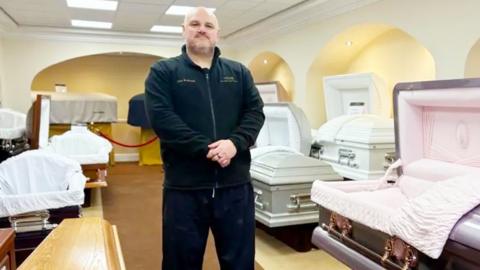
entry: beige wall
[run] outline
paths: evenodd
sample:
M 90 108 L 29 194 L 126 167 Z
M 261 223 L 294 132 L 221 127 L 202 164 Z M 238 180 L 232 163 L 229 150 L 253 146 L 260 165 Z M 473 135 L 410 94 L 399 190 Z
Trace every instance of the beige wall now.
M 256 57 L 262 51 L 272 51 L 281 56 L 292 70 L 295 80 L 295 92 L 294 101 L 305 110 L 314 127 L 320 125 L 323 119 L 318 117 L 324 109 L 320 91 L 306 90 L 318 84 L 309 84 L 312 78 L 320 75 L 308 73 L 324 47 L 337 35 L 355 26 L 370 23 L 387 25 L 391 28 L 401 30 L 410 36 L 431 53 L 435 66 L 435 79 L 441 79 L 460 78 L 464 76 L 466 59 L 471 47 L 479 38 L 478 25 L 480 25 L 480 19 L 475 10 L 480 10 L 480 1 L 472 0 L 455 1 L 451 0 L 424 0 L 420 1 L 408 0 L 399 1 L 395 0 L 383 0 L 351 12 L 325 20 L 319 23 L 310 24 L 286 34 L 276 34 L 267 39 L 257 40 L 249 40 L 242 43 L 240 39 L 230 41 L 238 46 L 238 50 L 235 56 L 241 61 L 247 63 Z M 321 72 L 326 75 L 343 71 L 339 70 L 325 70 Z M 409 77 L 401 76 L 405 80 L 416 80 L 416 76 Z
M 267 52 L 263 52 L 255 57 L 249 64 L 248 66 L 251 72 L 255 82 L 260 82 L 279 81 L 290 97 L 294 96 L 294 81 L 293 74 L 287 63 L 283 59 L 277 55 L 273 53 Z M 267 63 L 263 62 L 267 59 Z
M 150 67 L 160 57 L 148 55 L 127 55 L 97 55 L 81 57 L 65 61 L 51 66 L 41 71 L 35 77 L 32 83 L 31 89 L 38 91 L 53 91 L 55 83 L 62 83 L 66 84 L 69 92 L 79 93 L 98 92 L 107 94 L 117 97 L 118 115 L 119 122 L 113 126 L 112 132 L 114 139 L 127 144 L 138 144 L 140 137 L 139 127 L 132 127 L 125 123 L 128 113 L 128 103 L 131 97 L 144 92 L 144 82 Z M 137 149 L 120 147 L 115 144 L 115 153 L 126 153 L 137 152 Z
M 314 127 L 322 123 L 323 103 L 321 89 L 318 89 L 318 83 L 311 83 L 312 79 L 321 80 L 321 76 L 347 71 L 343 62 L 338 68 L 331 64 L 316 68 L 322 72 L 311 72 L 318 57 L 330 41 L 340 34 L 356 26 L 367 24 L 385 25 L 392 29 L 397 29 L 404 32 L 431 53 L 435 66 L 435 79 L 461 78 L 466 74 L 466 62 L 470 50 L 480 37 L 478 30 L 480 18 L 477 13 L 480 8 L 480 0 L 441 0 L 424 0 L 420 1 L 410 0 L 383 0 L 350 12 L 316 23 L 305 24 L 299 29 L 292 30 L 288 33 L 276 34 L 260 40 L 254 35 L 237 39 L 231 38 L 224 42 L 233 47 L 223 51 L 223 56 L 232 56 L 246 65 L 262 52 L 271 52 L 281 57 L 293 73 L 294 102 L 305 110 Z M 150 44 L 146 42 L 131 40 L 127 42 L 121 42 L 115 39 L 98 41 L 96 36 L 90 39 L 76 40 L 26 37 L 9 35 L 4 37 L 3 47 L 4 51 L 5 80 L 2 86 L 4 90 L 4 105 L 26 112 L 29 104 L 28 94 L 34 76 L 46 67 L 65 60 L 81 56 L 108 52 L 125 51 L 145 53 L 166 57 L 176 55 L 181 43 L 172 44 L 168 43 Z M 414 80 L 418 77 L 403 73 L 399 78 L 403 80 Z M 355 65 L 365 67 L 366 61 L 359 58 Z
M 115 52 L 125 52 L 142 53 L 164 57 L 168 57 L 178 55 L 181 43 L 168 45 L 159 44 L 145 45 L 137 44 L 133 41 L 126 43 L 113 40 L 110 42 L 96 42 L 89 40 L 84 41 L 80 40 L 51 39 L 18 37 L 14 36 L 4 38 L 4 65 L 9 68 L 5 70 L 5 89 L 8 89 L 5 94 L 5 105 L 13 108 L 17 110 L 26 112 L 30 105 L 29 95 L 34 77 L 41 71 L 47 67 L 67 60 L 83 56 Z
M 373 72 L 381 78 L 385 82 L 388 101 L 392 103 L 392 95 L 394 86 L 399 82 L 410 81 L 414 81 L 431 80 L 435 79 L 435 64 L 430 53 L 414 39 L 398 29 L 392 29 L 377 38 L 362 51 L 352 62 L 345 73 L 369 72 Z
M 480 39 L 472 48 L 470 52 L 469 53 L 465 68 L 465 77 L 480 77 Z

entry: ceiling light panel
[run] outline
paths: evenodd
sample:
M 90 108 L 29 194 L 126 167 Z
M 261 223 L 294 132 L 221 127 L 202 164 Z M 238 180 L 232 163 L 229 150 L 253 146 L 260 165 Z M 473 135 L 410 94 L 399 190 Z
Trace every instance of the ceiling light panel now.
M 117 1 L 97 0 L 66 0 L 67 2 L 67 6 L 73 8 L 95 9 L 100 10 L 109 10 L 114 11 L 117 9 L 118 3 Z
M 168 26 L 158 25 L 154 25 L 151 29 L 150 31 L 154 32 L 171 33 L 182 33 L 182 27 L 178 26 Z
M 112 23 L 110 22 L 89 21 L 81 20 L 71 20 L 71 22 L 72 26 L 77 27 L 94 28 L 107 29 L 111 29 L 112 27 Z
M 165 14 L 170 15 L 176 15 L 183 16 L 187 14 L 190 11 L 196 7 L 188 6 L 183 6 L 173 5 L 169 7 L 165 13 Z M 217 9 L 213 8 L 206 8 L 208 12 L 214 13 L 213 12 Z

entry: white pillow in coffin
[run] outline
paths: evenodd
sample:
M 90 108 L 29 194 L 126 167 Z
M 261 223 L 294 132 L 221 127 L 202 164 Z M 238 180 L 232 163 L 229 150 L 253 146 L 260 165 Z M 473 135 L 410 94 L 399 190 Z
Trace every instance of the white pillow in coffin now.
M 109 141 L 87 130 L 81 131 L 76 131 L 70 130 L 61 135 L 57 135 L 52 137 L 50 142 L 45 149 L 71 158 L 77 161 L 81 164 L 90 164 L 107 163 L 109 159 L 109 154 L 112 150 L 112 146 Z

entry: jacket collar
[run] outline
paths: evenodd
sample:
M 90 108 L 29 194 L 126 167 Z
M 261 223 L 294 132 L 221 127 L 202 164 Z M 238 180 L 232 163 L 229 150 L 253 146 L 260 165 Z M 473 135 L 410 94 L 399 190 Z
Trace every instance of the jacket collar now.
M 193 66 L 198 67 L 190 58 L 187 53 L 186 45 L 184 44 L 182 47 L 181 52 L 182 50 L 182 57 L 188 64 Z M 215 47 L 214 51 L 214 55 L 212 60 L 212 64 L 210 69 L 214 67 L 221 53 L 220 49 L 217 47 Z

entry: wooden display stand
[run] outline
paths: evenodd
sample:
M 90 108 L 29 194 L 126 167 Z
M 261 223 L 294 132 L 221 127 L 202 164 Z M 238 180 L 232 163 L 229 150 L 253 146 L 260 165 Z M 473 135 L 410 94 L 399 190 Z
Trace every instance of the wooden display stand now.
M 78 269 L 117 270 L 125 270 L 125 266 L 116 227 L 101 218 L 95 217 L 84 218 L 68 219 L 63 220 L 57 228 L 53 230 L 25 261 L 20 265 L 19 270 L 42 269 L 65 269 L 74 270 Z
M 3 269 L 10 270 L 15 270 L 16 268 L 15 256 L 14 245 L 15 233 L 13 229 L 0 229 L 0 269 L 3 270 Z

